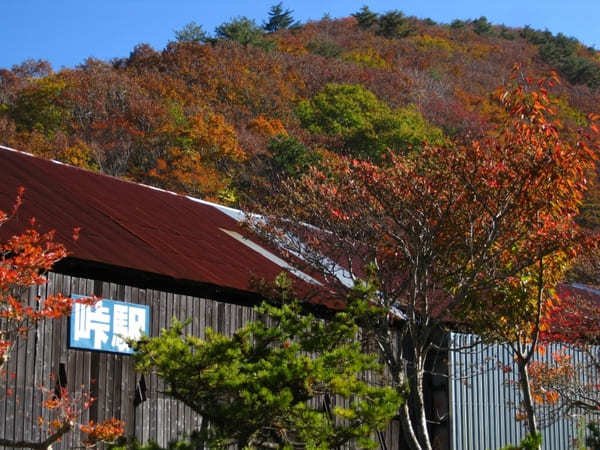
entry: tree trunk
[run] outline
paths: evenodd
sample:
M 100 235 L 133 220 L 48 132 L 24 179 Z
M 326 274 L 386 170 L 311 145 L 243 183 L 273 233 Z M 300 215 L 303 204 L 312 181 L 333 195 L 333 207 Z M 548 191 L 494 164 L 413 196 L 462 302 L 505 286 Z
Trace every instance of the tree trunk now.
M 410 404 L 410 409 L 412 410 L 414 427 L 421 446 L 424 450 L 432 450 L 428 428 L 427 421 L 423 385 L 426 353 L 419 351 L 415 348 L 415 356 L 412 367 L 409 371 Z
M 400 412 L 400 419 L 403 433 L 403 437 L 410 450 L 423 450 L 423 448 L 420 444 L 414 430 L 407 401 L 405 401 L 402 406 Z
M 406 370 L 407 374 L 408 390 L 407 397 L 400 411 L 400 416 L 404 439 L 411 450 L 432 450 L 431 442 L 428 430 L 425 404 L 423 386 L 425 362 L 427 353 L 420 349 L 414 348 L 414 357 L 412 361 L 408 362 Z
M 531 392 L 527 363 L 526 361 L 519 357 L 518 359 L 519 381 L 520 386 L 523 397 L 523 405 L 527 416 L 528 430 L 530 434 L 536 434 L 539 432 Z
M 66 422 L 51 435 L 42 442 L 19 441 L 15 441 L 4 439 L 0 439 L 0 446 L 11 448 L 26 448 L 34 450 L 51 450 L 54 443 L 61 440 L 64 434 L 65 434 L 72 430 L 73 426 L 72 422 Z

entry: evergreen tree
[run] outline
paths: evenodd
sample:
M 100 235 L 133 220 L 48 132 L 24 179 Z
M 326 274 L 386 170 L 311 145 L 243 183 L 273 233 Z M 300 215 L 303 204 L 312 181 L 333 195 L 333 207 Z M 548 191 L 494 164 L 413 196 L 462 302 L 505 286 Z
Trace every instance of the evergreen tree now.
M 360 10 L 351 16 L 355 17 L 360 28 L 365 29 L 371 28 L 372 26 L 376 24 L 378 19 L 378 15 L 370 10 L 368 6 L 364 5 Z
M 197 22 L 192 21 L 179 30 L 175 30 L 175 37 L 178 42 L 190 42 L 203 43 L 208 41 L 208 35 L 203 29 L 202 25 L 195 23 Z
M 263 24 L 263 28 L 266 32 L 271 33 L 275 32 L 281 29 L 286 29 L 294 26 L 298 26 L 300 24 L 294 22 L 292 15 L 293 11 L 289 9 L 284 10 L 282 2 L 280 2 L 277 4 L 272 6 L 269 12 L 269 20 Z
M 319 154 L 308 149 L 296 138 L 283 135 L 280 135 L 271 139 L 268 144 L 268 149 L 272 154 L 273 167 L 278 174 L 287 177 L 291 177 L 298 178 L 309 170 L 309 167 L 317 165 L 321 159 Z
M 414 29 L 401 11 L 393 10 L 384 14 L 379 17 L 379 27 L 377 34 L 390 38 L 402 38 L 414 33 Z
M 480 35 L 494 35 L 494 30 L 491 23 L 490 23 L 485 16 L 481 16 L 481 17 L 472 21 L 473 29 L 474 32 Z
M 155 370 L 164 381 L 168 394 L 184 403 L 207 420 L 210 426 L 199 432 L 211 448 L 232 445 L 254 448 L 290 448 L 300 445 L 304 448 L 335 448 L 354 439 L 361 448 L 377 446 L 370 438 L 376 430 L 383 429 L 400 407 L 400 397 L 392 388 L 372 386 L 363 381 L 362 374 L 368 371 L 379 372 L 380 368 L 373 355 L 364 354 L 357 339 L 358 329 L 348 313 L 339 313 L 335 319 L 326 322 L 302 313 L 299 303 L 293 302 L 277 307 L 264 304 L 256 309 L 264 320 L 249 323 L 229 337 L 207 328 L 205 340 L 184 334 L 185 324 L 175 321 L 171 329 L 163 331 L 160 336 L 137 342 L 135 358 L 138 370 Z M 341 398 L 347 400 L 342 404 L 335 404 Z
M 244 16 L 242 16 L 222 24 L 215 29 L 215 36 L 220 39 L 225 39 L 237 42 L 245 46 L 252 45 L 259 46 L 268 49 L 272 47 L 271 43 L 274 42 L 264 38 L 262 29 L 256 25 L 255 21 Z

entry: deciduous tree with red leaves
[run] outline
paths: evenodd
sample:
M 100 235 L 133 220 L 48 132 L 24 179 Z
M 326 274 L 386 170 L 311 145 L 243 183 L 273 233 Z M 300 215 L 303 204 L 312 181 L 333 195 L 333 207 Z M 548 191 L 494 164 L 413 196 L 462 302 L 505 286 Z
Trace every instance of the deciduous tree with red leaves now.
M 66 256 L 67 252 L 63 244 L 54 242 L 54 232 L 40 233 L 35 227 L 35 221 L 31 219 L 29 228 L 4 242 L 0 242 L 0 373 L 6 375 L 5 367 L 13 349 L 21 339 L 27 338 L 29 330 L 41 321 L 57 319 L 69 315 L 74 300 L 61 294 L 50 295 L 44 298 L 31 299 L 30 294 L 31 288 L 47 284 L 46 274 L 54 264 Z M 42 406 L 51 412 L 51 420 L 40 419 L 40 425 L 44 438 L 38 442 L 0 438 L 0 446 L 15 448 L 47 449 L 76 427 L 86 436 L 81 443 L 90 448 L 102 441 L 112 441 L 124 433 L 122 422 L 113 418 L 98 424 L 91 422 L 84 424 L 76 423 L 80 416 L 95 400 L 86 393 L 72 394 L 65 389 L 58 387 L 58 392 L 40 386 L 46 398 Z M 22 201 L 24 190 L 20 189 L 11 213 L 6 213 L 0 210 L 0 227 L 13 218 Z M 95 298 L 79 300 L 84 303 L 94 304 Z M 74 230 L 74 237 L 76 240 L 78 230 Z
M 600 386 L 597 381 L 600 368 L 599 342 L 600 338 L 600 290 L 580 285 L 563 285 L 556 289 L 555 301 L 548 306 L 546 314 L 541 319 L 540 341 L 543 348 L 557 342 L 568 346 L 579 353 L 560 351 L 554 352 L 548 362 L 540 361 L 531 364 L 531 382 L 534 398 L 538 404 L 553 419 L 563 415 L 576 416 L 583 414 L 600 418 Z
M 269 207 L 262 211 L 268 218 L 266 224 L 257 224 L 265 236 L 306 262 L 306 270 L 318 270 L 327 282 L 325 296 L 336 292 L 348 299 L 349 291 L 369 295 L 379 314 L 368 314 L 362 324 L 376 342 L 391 373 L 395 387 L 406 392 L 408 400 L 398 411 L 408 446 L 413 450 L 432 449 L 423 385 L 428 354 L 439 344 L 440 330 L 458 321 L 495 339 L 513 338 L 514 323 L 525 325 L 523 339 L 528 346 L 522 356 L 528 362 L 530 345 L 535 346 L 542 300 L 581 245 L 580 231 L 574 221 L 586 187 L 585 170 L 594 166 L 594 156 L 584 130 L 575 144 L 563 138 L 560 124 L 554 120 L 547 89 L 556 81 L 552 79 L 534 81 L 521 77 L 517 67 L 512 85 L 498 92 L 497 100 L 507 113 L 504 122 L 483 139 L 436 147 L 430 146 L 406 155 L 388 154 L 381 164 L 347 159 L 332 161 L 298 180 L 289 180 L 273 195 Z M 489 333 L 490 328 L 508 330 L 499 334 Z M 536 431 L 535 420 L 529 422 L 532 434 Z

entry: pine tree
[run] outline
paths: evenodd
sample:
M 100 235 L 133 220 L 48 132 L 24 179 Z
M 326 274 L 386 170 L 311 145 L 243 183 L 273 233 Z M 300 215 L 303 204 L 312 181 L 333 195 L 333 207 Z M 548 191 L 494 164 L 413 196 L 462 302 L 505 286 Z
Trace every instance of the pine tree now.
M 358 328 L 348 313 L 339 313 L 335 319 L 325 322 L 303 313 L 299 303 L 291 302 L 278 307 L 264 304 L 256 309 L 262 320 L 251 322 L 229 337 L 206 328 L 204 340 L 184 333 L 185 324 L 175 321 L 171 329 L 162 332 L 160 336 L 137 342 L 135 356 L 138 370 L 154 370 L 164 380 L 167 394 L 183 402 L 211 424 L 200 432 L 211 448 L 236 444 L 240 447 L 262 448 L 266 445 L 280 448 L 301 445 L 305 448 L 335 448 L 353 440 L 362 448 L 376 447 L 371 434 L 384 428 L 400 407 L 400 397 L 392 388 L 372 386 L 363 381 L 362 374 L 368 371 L 380 372 L 375 356 L 362 353 L 360 342 L 356 340 Z M 336 399 L 347 400 L 336 405 Z
M 271 33 L 275 32 L 281 29 L 286 29 L 294 26 L 298 26 L 298 22 L 294 23 L 294 20 L 292 16 L 293 11 L 289 9 L 284 10 L 282 2 L 280 2 L 277 4 L 272 6 L 269 12 L 269 20 L 263 24 L 263 28 L 266 32 Z
M 365 29 L 370 28 L 377 23 L 378 19 L 378 15 L 370 10 L 368 6 L 364 5 L 359 11 L 351 15 L 356 18 L 356 19 L 360 28 Z
M 192 21 L 179 30 L 175 30 L 175 37 L 178 42 L 190 42 L 203 43 L 208 41 L 208 35 L 203 29 L 202 25 L 196 24 L 196 22 Z
M 263 38 L 263 32 L 261 28 L 256 25 L 255 21 L 244 16 L 241 16 L 224 23 L 219 26 L 215 29 L 215 36 L 219 39 L 225 39 L 237 42 L 245 46 L 252 45 L 268 48 L 271 41 Z

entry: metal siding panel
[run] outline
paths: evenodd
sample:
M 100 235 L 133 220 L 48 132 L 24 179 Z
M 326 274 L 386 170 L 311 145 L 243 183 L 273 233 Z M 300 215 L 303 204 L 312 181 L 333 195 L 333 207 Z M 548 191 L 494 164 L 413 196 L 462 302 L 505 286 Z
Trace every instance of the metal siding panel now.
M 511 352 L 506 346 L 495 344 L 477 344 L 472 349 L 455 352 L 451 351 L 449 357 L 449 368 L 450 380 L 449 393 L 452 413 L 451 428 L 451 448 L 455 450 L 465 450 L 494 449 L 510 444 L 518 444 L 525 434 L 524 424 L 516 422 L 514 405 L 518 404 L 520 397 L 517 381 L 517 372 Z M 577 434 L 577 421 L 563 418 L 542 429 L 544 439 L 542 447 L 545 450 L 564 450 L 572 447 L 572 443 Z M 536 359 L 550 362 L 554 352 L 566 351 L 576 364 L 584 362 L 584 355 L 575 349 L 559 344 L 550 344 L 545 355 L 536 355 Z M 452 333 L 450 339 L 455 348 L 468 346 L 475 342 L 476 336 Z M 497 363 L 509 366 L 512 370 L 508 373 L 504 373 Z M 583 377 L 598 375 L 596 374 L 579 374 Z

